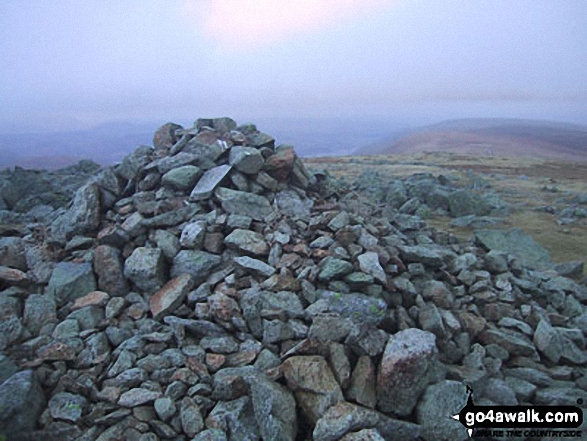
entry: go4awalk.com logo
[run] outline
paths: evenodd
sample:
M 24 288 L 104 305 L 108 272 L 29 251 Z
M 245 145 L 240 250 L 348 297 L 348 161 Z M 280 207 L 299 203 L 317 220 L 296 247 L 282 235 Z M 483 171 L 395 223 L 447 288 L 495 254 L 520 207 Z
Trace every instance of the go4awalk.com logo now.
M 574 406 L 475 406 L 472 399 L 472 390 L 467 386 L 469 396 L 465 407 L 457 414 L 452 417 L 465 426 L 470 437 L 541 437 L 545 438 L 549 437 L 561 439 L 568 438 L 576 438 L 581 436 L 581 430 L 578 429 L 583 421 L 583 414 L 581 408 Z

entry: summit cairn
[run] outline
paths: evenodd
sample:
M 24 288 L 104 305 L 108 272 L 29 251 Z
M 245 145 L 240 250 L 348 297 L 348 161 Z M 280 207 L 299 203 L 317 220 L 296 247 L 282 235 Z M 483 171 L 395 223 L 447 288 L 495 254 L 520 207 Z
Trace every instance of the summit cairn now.
M 462 243 L 450 235 L 430 228 L 418 217 L 389 205 L 375 204 L 359 193 L 339 191 L 325 172 L 311 174 L 291 146 L 275 145 L 275 140 L 251 124 L 238 126 L 231 118 L 198 119 L 190 129 L 169 122 L 156 131 L 152 146 L 141 146 L 116 165 L 102 170 L 78 188 L 69 205 L 47 216 L 45 223 L 32 223 L 17 229 L 4 229 L 0 241 L 0 391 L 0 433 L 9 439 L 127 440 L 333 440 L 390 439 L 404 441 L 467 440 L 465 428 L 450 421 L 458 403 L 466 402 L 464 383 L 472 387 L 477 404 L 575 404 L 586 392 L 587 290 L 548 266 L 536 269 L 505 250 L 488 248 L 482 241 Z

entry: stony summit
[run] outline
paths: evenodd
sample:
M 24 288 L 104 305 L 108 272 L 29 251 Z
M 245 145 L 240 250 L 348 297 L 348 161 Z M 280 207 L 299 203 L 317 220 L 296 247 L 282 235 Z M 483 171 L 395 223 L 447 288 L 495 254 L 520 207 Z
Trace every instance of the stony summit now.
M 587 288 L 573 279 L 568 266 L 554 267 L 538 245 L 520 231 L 480 231 L 467 243 L 429 227 L 412 209 L 398 209 L 391 191 L 386 203 L 375 203 L 362 193 L 339 189 L 327 172 L 309 172 L 291 146 L 281 145 L 251 124 L 239 126 L 231 118 L 199 119 L 189 129 L 169 122 L 156 130 L 152 146 L 141 146 L 117 165 L 97 170 L 88 161 L 71 170 L 78 180 L 58 174 L 46 179 L 31 171 L 15 170 L 0 192 L 0 265 L 0 440 L 148 441 L 341 440 L 439 441 L 469 439 L 464 426 L 450 418 L 465 406 L 469 384 L 477 405 L 574 405 L 587 402 Z M 460 216 L 469 214 L 462 204 L 472 196 L 442 192 L 448 207 Z M 36 181 L 34 194 L 19 194 L 17 183 Z

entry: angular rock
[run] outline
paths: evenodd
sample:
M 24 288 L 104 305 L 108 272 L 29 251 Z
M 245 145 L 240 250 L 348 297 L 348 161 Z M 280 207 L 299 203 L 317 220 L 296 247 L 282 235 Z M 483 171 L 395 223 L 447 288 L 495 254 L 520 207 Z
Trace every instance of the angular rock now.
M 38 420 L 46 404 L 46 400 L 41 387 L 33 371 L 25 370 L 14 374 L 0 385 L 0 433 L 6 436 L 6 440 L 17 439 L 21 439 L 29 435 L 35 428 Z
M 124 407 L 131 407 L 129 408 L 140 406 L 154 401 L 161 396 L 161 393 L 153 391 L 146 389 L 139 388 L 135 388 L 126 392 L 121 395 L 118 401 L 118 405 Z
M 368 252 L 358 256 L 358 260 L 361 271 L 370 275 L 374 277 L 378 281 L 383 284 L 387 284 L 387 277 L 383 269 L 380 264 L 378 255 L 374 252 Z
M 168 149 L 172 147 L 178 140 L 180 135 L 178 133 L 183 127 L 174 123 L 168 122 L 157 129 L 154 135 L 153 140 L 153 146 L 157 149 Z
M 224 210 L 229 213 L 248 216 L 256 220 L 262 220 L 268 216 L 272 211 L 269 201 L 264 197 L 250 193 L 220 187 L 215 190 L 215 195 L 220 201 Z
M 51 416 L 55 420 L 60 420 L 69 421 L 74 423 L 78 421 L 86 409 L 87 409 L 88 403 L 87 399 L 82 396 L 73 394 L 66 392 L 61 392 L 52 396 L 49 401 L 48 406 Z
M 91 264 L 87 263 L 59 262 L 55 267 L 51 276 L 47 289 L 47 294 L 52 295 L 58 307 L 62 306 L 68 302 L 76 299 L 96 290 L 96 284 Z
M 157 248 L 138 247 L 133 252 L 126 260 L 124 266 L 124 274 L 136 287 L 145 292 L 152 293 L 161 288 L 165 282 L 166 278 L 166 269 L 162 251 Z
M 218 429 L 225 433 L 230 433 L 230 439 L 248 441 L 256 441 L 260 439 L 259 429 L 253 410 L 253 406 L 250 398 L 247 396 L 230 401 L 221 401 L 216 404 L 206 419 L 206 427 L 213 429 Z M 213 436 L 222 436 L 217 433 Z
M 43 326 L 49 323 L 53 323 L 57 322 L 57 317 L 56 304 L 52 296 L 48 295 L 33 294 L 27 297 L 25 304 L 23 318 L 23 323 L 32 334 L 37 335 Z
M 562 354 L 562 350 L 563 339 L 558 330 L 551 326 L 551 324 L 543 317 L 538 324 L 534 333 L 533 341 L 539 351 L 551 361 L 554 363 L 558 363 Z
M 93 267 L 98 279 L 98 288 L 113 296 L 125 296 L 129 291 L 128 284 L 124 274 L 121 252 L 112 246 L 104 245 L 100 245 L 94 250 L 93 257 Z
M 150 310 L 155 320 L 157 320 L 168 314 L 173 312 L 184 300 L 191 289 L 193 285 L 192 278 L 189 274 L 181 274 L 167 283 L 149 299 Z
M 201 248 L 204 242 L 204 238 L 206 233 L 206 221 L 196 221 L 186 225 L 183 229 L 180 238 L 180 244 L 183 248 L 187 248 L 192 249 Z
M 255 256 L 261 256 L 269 254 L 269 246 L 262 235 L 253 231 L 241 229 L 236 229 L 225 238 L 224 242 L 227 247 L 238 250 L 242 252 L 251 254 Z
M 323 259 L 320 263 L 320 267 L 321 269 L 318 275 L 319 280 L 328 282 L 334 279 L 343 277 L 348 274 L 352 272 L 353 268 L 352 264 L 347 261 L 329 256 Z
M 305 416 L 307 417 L 311 424 L 315 424 L 329 407 L 344 400 L 342 392 L 332 372 L 325 359 L 320 356 L 295 356 L 286 360 L 282 365 L 282 369 L 287 382 L 288 388 L 294 392 L 297 402 Z
M 265 162 L 265 170 L 274 178 L 281 182 L 283 182 L 287 180 L 292 172 L 296 156 L 294 148 L 290 146 L 279 146 L 275 151 Z
M 376 392 L 376 374 L 375 367 L 369 356 L 360 356 L 352 373 L 351 384 L 346 393 L 347 398 L 365 407 L 375 409 L 377 399 Z
M 250 394 L 256 420 L 259 427 L 259 431 L 263 440 L 288 440 L 295 441 L 298 429 L 296 413 L 296 402 L 291 392 L 283 386 L 272 381 L 262 376 L 256 376 L 251 379 L 250 384 Z
M 392 412 L 401 416 L 409 415 L 417 404 L 421 395 L 429 384 L 436 380 L 435 364 L 437 360 L 438 353 L 434 334 L 417 329 L 411 328 L 397 333 L 390 338 L 385 349 L 378 371 L 377 382 L 377 402 L 378 408 L 385 412 Z
M 189 197 L 195 200 L 204 200 L 209 198 L 217 187 L 233 168 L 229 165 L 221 165 L 206 171 L 198 181 L 191 193 Z
M 276 270 L 271 266 L 259 260 L 246 256 L 236 257 L 233 260 L 237 265 L 245 270 L 250 273 L 257 276 L 268 277 L 272 276 Z
M 51 227 L 51 236 L 60 243 L 64 243 L 76 235 L 92 234 L 97 230 L 100 220 L 100 192 L 98 186 L 92 183 L 88 183 L 76 191 L 71 207 L 67 211 L 52 222 Z
M 165 186 L 181 191 L 185 191 L 193 189 L 201 174 L 201 170 L 197 166 L 191 165 L 185 165 L 180 167 L 174 168 L 164 174 L 161 179 L 161 183 Z
M 255 174 L 259 172 L 263 166 L 264 162 L 263 156 L 261 154 L 258 149 L 252 147 L 236 146 L 230 150 L 229 159 L 229 164 L 239 171 L 246 174 Z
M 468 434 L 465 428 L 460 422 L 453 419 L 452 417 L 457 414 L 465 407 L 468 397 L 467 389 L 464 384 L 456 381 L 449 380 L 445 380 L 429 386 L 423 395 L 417 407 L 418 422 L 422 427 L 422 437 L 429 441 L 464 441 L 469 439 Z

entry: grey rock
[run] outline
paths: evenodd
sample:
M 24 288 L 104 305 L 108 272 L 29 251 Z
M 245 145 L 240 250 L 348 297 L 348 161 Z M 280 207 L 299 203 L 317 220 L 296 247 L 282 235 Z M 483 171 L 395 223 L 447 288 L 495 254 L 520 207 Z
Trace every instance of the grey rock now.
M 448 199 L 450 213 L 452 217 L 460 217 L 468 215 L 484 216 L 490 214 L 491 208 L 489 204 L 481 197 L 466 190 L 458 190 L 451 193 Z
M 369 296 L 364 294 L 354 293 L 345 294 L 331 291 L 322 290 L 318 292 L 319 300 L 307 308 L 306 311 L 310 316 L 320 313 L 328 312 L 337 313 L 346 318 L 349 318 L 358 323 L 377 325 L 384 318 L 387 310 L 387 305 L 384 300 Z
M 191 441 L 226 441 L 228 440 L 227 436 L 225 432 L 219 429 L 206 429 L 195 436 Z
M 56 241 L 64 243 L 75 235 L 93 234 L 98 227 L 100 220 L 100 194 L 99 189 L 96 184 L 88 183 L 76 191 L 71 207 L 63 214 L 53 221 L 51 225 L 51 235 Z
M 15 439 L 20 439 L 30 434 L 35 428 L 37 421 L 46 405 L 46 400 L 41 387 L 33 371 L 25 370 L 14 374 L 0 385 L 0 433 L 6 436 L 6 440 Z
M 124 275 L 121 252 L 116 248 L 106 245 L 100 245 L 94 250 L 93 257 L 93 267 L 97 276 L 98 286 L 99 289 L 113 296 L 124 296 L 129 292 L 128 284 Z
M 25 304 L 23 316 L 23 323 L 29 330 L 32 334 L 37 335 L 43 326 L 49 323 L 53 323 L 57 322 L 56 304 L 52 296 L 48 295 L 32 294 L 27 297 Z
M 406 263 L 416 262 L 420 262 L 427 266 L 434 268 L 439 268 L 445 265 L 449 265 L 456 256 L 453 252 L 443 247 L 432 245 L 418 245 L 414 246 L 400 246 L 399 248 L 401 257 Z
M 383 284 L 387 284 L 387 277 L 383 269 L 380 264 L 378 255 L 374 252 L 368 252 L 358 256 L 358 260 L 361 271 L 370 275 L 374 277 L 378 281 Z
M 195 200 L 204 200 L 209 198 L 217 187 L 233 168 L 229 165 L 222 165 L 213 168 L 205 172 L 199 180 L 189 196 Z
M 272 381 L 262 376 L 254 376 L 250 382 L 250 393 L 255 416 L 262 440 L 276 440 L 274 441 L 288 440 L 292 441 L 296 439 L 297 431 L 296 402 L 291 392 L 283 386 Z
M 298 296 L 293 292 L 287 291 L 271 292 L 263 291 L 261 294 L 261 301 L 262 309 L 267 310 L 273 310 L 280 311 L 288 317 L 291 318 L 301 317 L 303 314 L 303 306 Z
M 350 433 L 341 438 L 341 441 L 385 441 L 384 439 L 376 429 L 364 429 L 359 431 Z
M 469 439 L 468 434 L 464 426 L 459 422 L 453 419 L 452 416 L 458 414 L 467 402 L 468 393 L 465 384 L 458 382 L 449 380 L 445 380 L 428 387 L 422 397 L 417 407 L 418 422 L 422 427 L 422 434 L 423 438 L 429 441 L 464 441 Z
M 129 408 L 140 406 L 154 401 L 161 396 L 161 393 L 146 389 L 140 388 L 135 388 L 123 393 L 118 401 L 118 405 L 124 407 L 131 407 Z
M 23 239 L 19 237 L 0 237 L 0 266 L 5 266 L 24 271 L 28 269 L 25 251 L 25 243 Z
M 359 357 L 353 370 L 350 385 L 346 393 L 347 398 L 363 406 L 374 409 L 376 405 L 376 374 L 375 367 L 369 356 L 364 355 Z
M 264 277 L 269 277 L 273 275 L 276 270 L 271 266 L 262 261 L 246 256 L 236 257 L 233 260 L 239 267 L 254 275 Z
M 189 437 L 193 437 L 200 433 L 195 439 L 201 437 L 204 441 L 204 432 L 201 432 L 204 427 L 204 421 L 199 407 L 190 397 L 186 397 L 181 401 L 180 410 L 180 416 L 181 426 L 185 434 Z M 211 437 L 210 440 L 216 439 Z
M 233 166 L 237 170 L 243 173 L 250 174 L 255 174 L 259 172 L 263 166 L 264 163 L 264 159 L 258 149 L 252 147 L 236 146 L 230 150 L 229 159 L 229 164 Z
M 165 282 L 166 278 L 166 270 L 163 255 L 161 250 L 157 248 L 152 248 L 138 247 L 133 252 L 126 260 L 124 266 L 124 274 L 136 287 L 145 292 L 152 293 L 161 288 Z
M 51 416 L 55 420 L 63 420 L 73 422 L 79 421 L 83 413 L 87 410 L 88 404 L 87 399 L 82 396 L 73 394 L 66 392 L 59 392 L 51 397 L 49 401 L 48 406 Z
M 201 248 L 203 244 L 206 231 L 206 221 L 196 221 L 187 224 L 183 229 L 180 238 L 180 244 L 183 248 L 187 248 L 192 249 Z
M 256 220 L 263 220 L 273 211 L 268 201 L 265 197 L 249 193 L 220 187 L 215 190 L 215 195 L 220 201 L 224 210 L 229 213 L 234 214 L 244 215 Z
M 7 355 L 0 354 L 0 385 L 18 371 L 18 368 L 11 359 L 6 356 Z
M 221 429 L 225 433 L 230 433 L 230 439 L 248 441 L 258 441 L 260 437 L 259 429 L 257 425 L 251 401 L 248 395 L 235 400 L 218 402 L 206 419 L 206 427 Z
M 256 256 L 261 256 L 269 254 L 269 246 L 262 235 L 253 231 L 241 229 L 236 229 L 225 238 L 224 242 L 227 247 L 238 250 L 245 253 L 249 253 Z
M 221 260 L 219 256 L 202 251 L 182 250 L 175 256 L 170 272 L 171 277 L 177 277 L 182 274 L 187 274 L 192 276 L 195 285 L 202 283 L 210 274 L 214 269 L 214 268 L 220 264 Z
M 343 277 L 348 274 L 352 272 L 353 268 L 352 264 L 347 261 L 329 256 L 321 261 L 319 265 L 320 269 L 318 276 L 320 281 L 329 281 L 334 279 Z
M 78 368 L 86 368 L 104 362 L 109 357 L 111 348 L 106 335 L 104 332 L 100 332 L 91 336 L 86 340 L 84 349 L 80 353 L 77 358 L 76 363 Z
M 350 217 L 347 211 L 342 211 L 336 215 L 328 224 L 328 228 L 335 232 L 349 225 L 350 221 Z
M 485 398 L 499 405 L 514 406 L 518 404 L 515 392 L 504 380 L 496 378 L 490 378 L 486 381 L 484 389 L 479 393 Z
M 287 189 L 277 193 L 275 196 L 275 204 L 279 211 L 279 212 L 296 219 L 298 218 L 303 219 L 308 219 L 310 215 L 310 211 L 313 205 L 313 200 L 303 197 L 303 198 L 295 191 Z
M 161 183 L 164 185 L 180 191 L 185 191 L 193 189 L 201 174 L 201 170 L 197 166 L 191 165 L 185 165 L 174 169 L 173 169 L 164 174 L 161 179 Z
M 557 329 L 553 328 L 547 320 L 543 318 L 538 324 L 534 333 L 533 341 L 539 351 L 550 360 L 554 363 L 558 363 L 562 354 L 562 337 Z
M 155 243 L 157 248 L 161 249 L 166 259 L 170 261 L 173 260 L 181 248 L 178 238 L 173 234 L 166 230 L 155 230 L 152 234 L 152 239 Z
M 318 339 L 324 341 L 343 341 L 351 331 L 352 323 L 350 319 L 343 318 L 338 314 L 321 314 L 315 315 L 312 319 L 312 324 L 310 327 L 308 337 Z
M 511 354 L 515 354 L 523 356 L 532 356 L 536 351 L 534 344 L 521 333 L 512 330 L 488 329 L 479 335 L 479 339 L 485 344 L 489 344 L 494 343 L 499 345 Z
M 475 240 L 488 250 L 493 250 L 514 255 L 520 260 L 523 265 L 533 269 L 548 269 L 552 267 L 550 259 L 549 253 L 528 235 L 524 234 L 521 230 L 516 228 L 506 232 L 498 230 L 484 230 L 475 232 Z
M 177 412 L 177 408 L 173 400 L 170 397 L 164 396 L 156 399 L 154 403 L 154 408 L 157 415 L 162 421 L 167 421 Z
M 181 152 L 176 155 L 172 156 L 166 156 L 156 160 L 145 166 L 144 171 L 148 172 L 152 172 L 156 170 L 160 174 L 165 174 L 175 169 L 188 165 L 192 165 L 198 161 L 198 156 L 190 153 L 185 152 Z
M 84 296 L 90 292 L 96 290 L 96 283 L 91 264 L 87 263 L 59 262 L 55 267 L 51 276 L 47 289 L 47 294 L 52 295 L 54 298 L 58 307 L 62 306 L 71 301 Z

